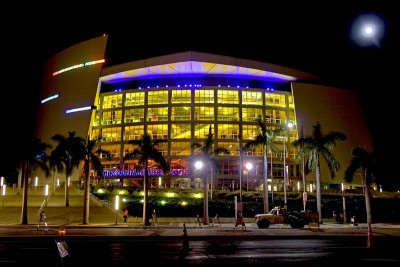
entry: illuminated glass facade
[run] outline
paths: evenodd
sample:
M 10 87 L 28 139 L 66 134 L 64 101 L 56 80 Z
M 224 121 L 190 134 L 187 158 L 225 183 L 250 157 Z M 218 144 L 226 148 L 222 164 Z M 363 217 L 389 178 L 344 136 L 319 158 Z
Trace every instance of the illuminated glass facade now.
M 286 135 L 277 136 L 274 140 L 276 146 L 283 152 L 283 141 L 285 137 L 286 161 L 289 166 L 289 176 L 291 181 L 299 180 L 299 167 L 295 160 L 296 150 L 289 144 L 298 138 L 296 125 L 294 103 L 289 84 L 278 86 L 284 90 L 273 90 L 273 83 L 266 88 L 255 88 L 217 84 L 213 85 L 189 84 L 177 84 L 177 80 L 170 80 L 168 85 L 151 86 L 132 88 L 128 85 L 113 84 L 113 88 L 122 87 L 126 89 L 102 93 L 99 98 L 91 132 L 92 138 L 102 135 L 106 140 L 102 148 L 111 152 L 112 159 L 104 162 L 105 170 L 104 174 L 109 182 L 121 183 L 126 186 L 142 183 L 142 174 L 136 160 L 122 161 L 123 156 L 134 148 L 128 144 L 128 140 L 139 139 L 145 133 L 149 133 L 153 139 L 161 139 L 168 140 L 159 148 L 172 167 L 168 176 L 162 176 L 158 164 L 150 163 L 151 172 L 150 187 L 178 188 L 201 187 L 201 173 L 193 167 L 193 156 L 197 153 L 191 146 L 193 141 L 201 143 L 207 138 L 210 128 L 214 138 L 214 148 L 225 148 L 230 153 L 217 156 L 219 168 L 214 175 L 213 188 L 217 190 L 233 190 L 239 188 L 240 172 L 242 168 L 242 190 L 261 190 L 264 172 L 263 161 L 263 146 L 259 145 L 248 151 L 244 151 L 242 158 L 243 165 L 240 169 L 240 140 L 243 145 L 257 136 L 261 132 L 256 121 L 260 117 L 272 127 L 282 128 L 290 122 L 295 126 L 287 129 Z M 267 153 L 269 163 L 272 159 L 273 181 L 270 177 L 270 186 L 275 190 L 282 190 L 283 172 L 283 153 Z M 244 167 L 249 161 L 254 167 L 249 171 Z

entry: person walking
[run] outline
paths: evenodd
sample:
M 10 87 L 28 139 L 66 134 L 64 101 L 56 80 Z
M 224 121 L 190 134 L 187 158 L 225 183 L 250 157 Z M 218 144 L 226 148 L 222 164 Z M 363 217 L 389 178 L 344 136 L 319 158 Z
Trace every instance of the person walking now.
M 156 210 L 154 209 L 153 208 L 152 217 L 152 222 L 157 229 L 158 227 L 157 218 L 156 214 Z
M 202 227 L 201 224 L 200 218 L 198 214 L 197 214 L 196 218 L 196 222 L 195 226 L 199 225 L 197 226 Z
M 238 212 L 237 218 L 235 226 L 235 230 L 237 226 L 240 225 L 242 226 L 242 230 L 246 230 L 246 228 L 242 212 Z
M 215 216 L 215 220 L 214 218 L 215 223 L 219 223 L 220 227 L 221 225 L 221 221 L 220 223 L 218 212 Z
M 37 228 L 38 231 L 42 222 L 43 222 L 45 227 L 45 231 L 49 230 L 48 229 L 47 218 L 45 213 L 43 209 L 39 214 L 39 222 Z
M 127 207 L 124 211 L 124 215 L 123 216 L 124 222 L 127 222 L 128 216 L 129 218 L 129 213 Z

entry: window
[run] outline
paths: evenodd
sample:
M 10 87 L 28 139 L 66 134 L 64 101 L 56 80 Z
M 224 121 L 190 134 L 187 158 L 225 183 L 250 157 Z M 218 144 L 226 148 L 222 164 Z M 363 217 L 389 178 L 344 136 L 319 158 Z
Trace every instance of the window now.
M 172 92 L 171 103 L 190 103 L 192 102 L 191 97 L 191 90 L 173 90 Z
M 136 92 L 132 93 L 126 93 L 125 107 L 126 106 L 135 106 L 144 105 L 144 100 L 145 100 L 144 96 L 144 92 Z
M 214 114 L 214 107 L 208 106 L 196 106 L 195 109 L 194 116 L 194 120 L 199 120 L 203 121 L 205 120 L 209 120 L 213 121 L 215 119 Z
M 149 91 L 148 94 L 148 105 L 157 104 L 168 104 L 168 90 L 161 90 L 159 91 Z
M 129 109 L 125 110 L 125 123 L 143 122 L 144 120 L 144 109 L 142 108 L 138 108 L 134 109 Z
M 103 128 L 102 131 L 102 137 L 104 137 L 106 142 L 121 141 L 121 128 L 119 127 L 113 127 L 111 128 Z
M 147 121 L 167 121 L 168 119 L 168 107 L 151 107 L 153 108 L 148 108 L 147 115 Z
M 247 91 L 243 91 L 242 94 L 242 104 L 245 105 L 263 105 L 262 93 L 260 92 Z
M 144 126 L 142 125 L 139 125 L 135 126 L 126 126 L 125 129 L 124 136 L 124 140 L 128 141 L 129 140 L 140 140 L 141 137 L 144 133 Z
M 237 90 L 218 90 L 217 93 L 218 103 L 221 104 L 237 104 L 239 103 L 239 99 L 238 92 Z
M 239 108 L 237 107 L 223 107 L 219 106 L 218 109 L 218 113 L 217 120 L 220 121 L 239 121 Z
M 191 107 L 189 106 L 181 106 L 177 107 L 172 107 L 171 110 L 171 120 L 174 121 L 191 121 Z
M 103 104 L 102 108 L 105 109 L 113 108 L 122 107 L 122 99 L 123 95 L 121 94 L 116 94 L 118 95 L 114 95 L 104 96 L 103 99 Z
M 195 103 L 214 103 L 214 90 L 195 90 Z
M 172 130 L 171 136 L 172 134 L 171 138 L 176 139 L 190 139 L 191 137 L 191 124 L 172 124 L 171 127 L 171 132 Z

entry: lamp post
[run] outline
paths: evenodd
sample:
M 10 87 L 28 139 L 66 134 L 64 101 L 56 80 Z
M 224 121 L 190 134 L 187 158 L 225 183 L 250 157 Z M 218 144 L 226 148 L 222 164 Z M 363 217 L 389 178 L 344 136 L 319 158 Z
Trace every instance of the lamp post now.
M 346 214 L 346 209 L 345 194 L 345 190 L 343 182 L 341 185 L 342 193 L 343 210 L 343 223 L 346 223 L 347 222 L 346 217 L 347 219 Z
M 48 201 L 49 187 L 47 183 L 45 186 L 45 207 L 47 207 Z
M 35 194 L 36 194 L 38 183 L 38 177 L 35 177 Z
M 249 189 L 249 183 L 248 179 L 249 175 L 249 172 L 253 167 L 252 163 L 248 162 L 246 165 L 247 172 L 246 187 L 246 191 L 250 190 Z
M 119 207 L 119 195 L 116 195 L 115 200 L 115 225 L 117 225 L 117 215 Z
M 203 205 L 203 223 L 204 225 L 208 225 L 209 224 L 209 220 L 208 213 L 209 215 L 208 208 L 208 182 L 206 177 L 207 176 L 203 174 L 203 184 L 204 188 Z M 195 168 L 198 170 L 202 170 L 203 168 L 203 162 L 199 161 L 195 162 Z
M 2 205 L 4 208 L 4 200 L 6 193 L 6 185 L 4 185 L 6 184 L 2 185 Z
M 288 183 L 288 176 L 287 178 L 288 172 L 288 168 L 286 165 L 286 139 L 287 133 L 285 128 L 284 134 L 283 145 L 283 175 L 284 195 L 284 208 L 287 209 L 287 192 L 286 187 Z M 293 125 L 290 121 L 287 125 L 288 128 L 291 128 Z
M 301 171 L 303 183 L 303 211 L 306 212 L 307 193 L 306 188 L 305 171 L 305 161 L 304 156 L 302 156 L 301 161 Z M 301 127 L 301 138 L 304 138 L 303 129 L 303 122 L 302 120 Z

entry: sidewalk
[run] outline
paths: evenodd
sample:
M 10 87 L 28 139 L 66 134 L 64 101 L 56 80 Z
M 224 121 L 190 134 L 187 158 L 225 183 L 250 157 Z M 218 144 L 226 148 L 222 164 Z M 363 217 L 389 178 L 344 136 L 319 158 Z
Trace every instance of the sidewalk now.
M 346 224 L 336 223 L 325 219 L 322 225 L 313 224 L 302 229 L 293 229 L 288 225 L 279 224 L 275 225 L 271 225 L 268 229 L 259 229 L 254 222 L 254 219 L 250 217 L 245 218 L 246 228 L 243 230 L 241 226 L 235 227 L 234 217 L 230 218 L 219 218 L 221 223 L 214 224 L 211 217 L 209 225 L 202 225 L 200 228 L 196 222 L 196 218 L 184 217 L 157 217 L 157 223 L 143 229 L 142 221 L 142 217 L 129 217 L 127 223 L 123 222 L 123 211 L 117 212 L 103 203 L 91 199 L 89 207 L 89 223 L 82 225 L 83 211 L 83 194 L 78 190 L 74 189 L 70 191 L 69 207 L 65 207 L 64 192 L 57 192 L 48 199 L 47 206 L 43 208 L 46 213 L 48 226 L 55 234 L 61 226 L 68 228 L 79 229 L 89 229 L 104 228 L 111 229 L 116 228 L 129 230 L 129 235 L 178 236 L 182 236 L 184 223 L 189 235 L 194 236 L 212 236 L 235 235 L 239 234 L 255 236 L 256 235 L 264 236 L 279 235 L 283 236 L 288 235 L 328 235 L 358 234 L 365 235 L 367 232 L 367 224 L 361 222 L 356 226 Z M 29 195 L 28 200 L 28 225 L 22 225 L 20 224 L 21 213 L 22 196 L 15 195 L 11 195 L 6 197 L 0 208 L 0 233 L 6 233 L 6 228 L 14 229 L 35 229 L 39 221 L 38 213 L 44 201 L 44 197 L 39 195 Z M 391 224 L 378 223 L 371 225 L 375 234 L 386 234 L 400 236 L 400 224 Z M 105 230 L 98 233 L 104 235 Z M 91 233 L 96 234 L 95 229 Z

